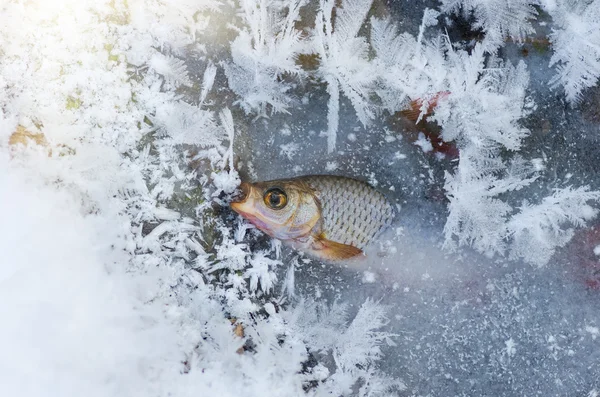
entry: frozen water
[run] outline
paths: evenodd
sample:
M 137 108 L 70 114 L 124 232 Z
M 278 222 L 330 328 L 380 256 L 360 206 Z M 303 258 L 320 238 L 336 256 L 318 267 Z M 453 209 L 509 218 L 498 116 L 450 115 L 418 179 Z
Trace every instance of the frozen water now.
M 0 244 L 5 255 L 0 265 L 0 358 L 0 394 L 23 396 L 130 395 L 429 396 L 597 395 L 600 385 L 600 224 L 597 218 L 600 184 L 600 76 L 598 1 L 372 1 L 144 0 L 7 1 L 0 5 L 0 209 L 3 221 Z M 397 222 L 369 249 L 367 259 L 345 267 L 314 261 L 263 235 L 227 208 L 240 180 L 262 180 L 323 173 L 350 176 L 368 181 L 400 208 Z
M 560 251 L 544 268 L 536 269 L 522 262 L 488 258 L 466 250 L 453 255 L 443 251 L 441 230 L 445 217 L 440 171 L 452 169 L 454 158 L 439 159 L 415 147 L 392 118 L 383 118 L 365 129 L 357 120 L 349 103 L 341 101 L 339 135 L 336 150 L 327 156 L 325 144 L 326 117 L 317 104 L 326 100 L 318 91 L 310 93 L 310 105 L 299 105 L 293 115 L 277 115 L 251 126 L 248 135 L 253 137 L 247 160 L 252 171 L 246 176 L 254 180 L 272 179 L 326 171 L 369 179 L 402 207 L 398 225 L 403 233 L 396 240 L 397 252 L 379 263 L 364 263 L 366 271 L 336 268 L 326 264 L 302 264 L 295 269 L 296 292 L 303 296 L 318 296 L 329 301 L 349 302 L 354 308 L 370 297 L 390 307 L 391 322 L 386 329 L 398 334 L 394 346 L 387 347 L 380 368 L 403 381 L 408 388 L 400 395 L 536 395 L 585 394 L 597 387 L 600 371 L 595 337 L 585 328 L 600 321 L 600 317 L 594 308 L 599 298 L 595 290 L 588 288 L 579 268 L 583 265 L 572 249 Z M 541 176 L 532 188 L 511 193 L 513 198 L 534 200 L 549 193 L 553 187 L 589 185 L 597 190 L 600 183 L 597 165 L 599 125 L 584 118 L 581 107 L 570 107 L 548 84 L 550 47 L 533 42 L 503 45 L 504 56 L 513 62 L 525 61 L 530 77 L 528 92 L 536 108 L 522 123 L 532 132 L 523 142 L 522 156 L 532 159 Z M 300 149 L 290 158 L 276 148 L 292 145 Z M 421 133 L 414 143 L 422 147 L 424 138 Z M 292 134 L 279 134 L 282 124 Z M 544 27 L 536 26 L 540 36 L 544 34 Z M 336 169 L 326 170 L 333 160 Z

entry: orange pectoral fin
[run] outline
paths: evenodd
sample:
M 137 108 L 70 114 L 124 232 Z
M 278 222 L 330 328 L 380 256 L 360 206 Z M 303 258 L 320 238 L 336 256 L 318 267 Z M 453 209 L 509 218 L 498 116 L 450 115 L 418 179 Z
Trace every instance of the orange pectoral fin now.
M 314 241 L 311 248 L 313 253 L 319 257 L 328 260 L 340 260 L 349 259 L 357 256 L 363 254 L 362 250 L 351 245 L 342 244 L 340 243 L 325 239 L 319 239 Z

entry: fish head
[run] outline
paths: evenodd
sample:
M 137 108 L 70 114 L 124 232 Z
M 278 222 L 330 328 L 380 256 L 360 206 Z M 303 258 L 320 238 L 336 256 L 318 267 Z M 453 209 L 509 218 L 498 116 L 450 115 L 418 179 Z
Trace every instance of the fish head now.
M 293 240 L 308 236 L 320 220 L 321 214 L 319 202 L 313 190 L 302 182 L 281 180 L 255 183 L 242 183 L 240 187 L 242 192 L 241 196 L 230 204 L 231 208 L 268 235 L 283 240 Z

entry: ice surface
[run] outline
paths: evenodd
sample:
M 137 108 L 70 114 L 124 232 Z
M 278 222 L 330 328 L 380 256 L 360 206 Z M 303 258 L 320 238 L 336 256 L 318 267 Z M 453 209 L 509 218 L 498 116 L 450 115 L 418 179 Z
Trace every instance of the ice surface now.
M 0 265 L 0 395 L 23 396 L 268 396 L 432 396 L 597 395 L 600 388 L 600 228 L 597 216 L 600 194 L 599 1 L 458 0 L 435 2 L 351 0 L 335 1 L 213 0 L 7 0 L 0 7 L 0 196 L 2 261 Z M 241 180 L 260 180 L 328 172 L 367 180 L 400 209 L 396 223 L 369 248 L 367 258 L 342 267 L 311 260 L 263 234 L 229 210 L 228 204 Z

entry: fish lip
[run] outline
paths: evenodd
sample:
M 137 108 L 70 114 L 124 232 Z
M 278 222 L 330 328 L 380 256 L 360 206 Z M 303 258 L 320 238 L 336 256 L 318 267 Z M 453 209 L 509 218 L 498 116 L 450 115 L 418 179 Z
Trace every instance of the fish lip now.
M 244 201 L 233 201 L 230 203 L 230 207 L 236 212 L 243 216 L 246 213 L 241 209 L 243 202 Z
M 250 189 L 250 184 L 246 182 L 242 182 L 240 186 L 239 187 L 238 192 L 233 198 L 230 204 L 231 204 L 232 208 L 234 208 L 233 204 L 241 203 L 245 202 L 248 198 L 250 193 L 251 187 Z
M 232 209 L 260 230 L 264 232 L 271 237 L 276 237 L 270 225 L 251 213 L 243 210 L 243 202 L 232 202 L 230 205 Z

